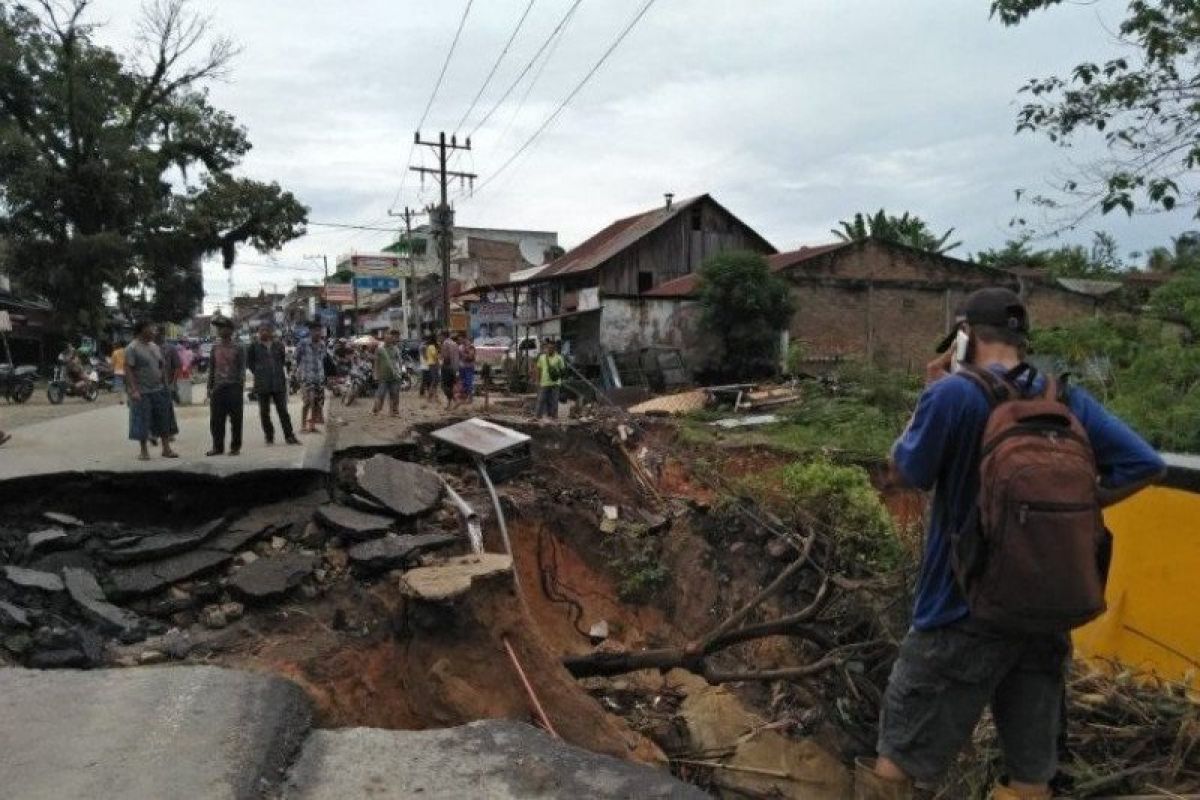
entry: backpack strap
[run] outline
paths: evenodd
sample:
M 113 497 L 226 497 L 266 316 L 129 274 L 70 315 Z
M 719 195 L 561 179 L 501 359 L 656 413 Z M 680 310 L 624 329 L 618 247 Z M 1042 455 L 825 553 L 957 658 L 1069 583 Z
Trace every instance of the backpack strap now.
M 1000 404 L 1020 397 L 1020 393 L 1007 375 L 1003 377 L 997 375 L 989 369 L 981 369 L 972 365 L 964 365 L 957 374 L 961 375 L 970 380 L 981 388 L 991 408 Z

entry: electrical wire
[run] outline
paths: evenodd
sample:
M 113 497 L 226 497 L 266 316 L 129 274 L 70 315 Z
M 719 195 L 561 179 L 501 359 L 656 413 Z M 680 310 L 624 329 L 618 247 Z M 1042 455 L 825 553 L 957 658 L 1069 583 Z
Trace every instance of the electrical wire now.
M 469 132 L 468 137 L 472 137 L 494 114 L 533 66 L 546 48 L 569 20 L 583 0 L 576 0 L 533 56 L 502 95 L 477 124 Z
M 473 194 L 476 194 L 501 174 L 527 150 L 558 116 L 594 75 L 653 5 L 657 0 L 648 0 L 596 63 L 560 104 L 542 123 L 526 141 L 495 171 L 481 182 L 475 189 Z
M 440 89 L 449 65 L 460 38 L 474 0 L 467 0 L 455 34 L 426 106 L 416 127 L 416 131 L 420 131 L 426 120 Z M 413 153 L 416 147 L 415 137 L 414 136 L 401 178 L 400 184 L 388 209 L 394 209 L 401 196 L 412 161 Z
M 504 142 L 510 130 L 526 104 L 533 90 L 538 83 L 548 64 L 553 57 L 562 40 L 565 26 L 555 36 L 552 44 L 527 87 L 512 116 L 496 142 L 495 147 L 499 149 L 500 144 Z M 574 13 L 574 8 L 566 14 L 568 24 Z
M 454 130 L 455 134 L 462 129 L 495 75 L 500 65 L 523 26 L 536 0 L 529 0 L 513 31 L 483 82 L 471 103 Z

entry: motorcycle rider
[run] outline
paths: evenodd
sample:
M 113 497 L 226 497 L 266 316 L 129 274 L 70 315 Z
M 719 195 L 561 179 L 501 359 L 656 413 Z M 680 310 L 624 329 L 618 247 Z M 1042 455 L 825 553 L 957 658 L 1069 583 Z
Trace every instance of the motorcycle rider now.
M 78 352 L 74 347 L 68 344 L 60 357 L 64 367 L 64 377 L 71 388 L 73 394 L 80 395 L 85 393 L 87 386 L 87 381 L 82 362 Z

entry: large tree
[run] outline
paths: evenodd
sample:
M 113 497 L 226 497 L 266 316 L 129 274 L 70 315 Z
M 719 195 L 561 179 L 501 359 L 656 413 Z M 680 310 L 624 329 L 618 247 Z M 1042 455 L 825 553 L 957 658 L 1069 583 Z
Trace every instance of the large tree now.
M 972 259 L 984 265 L 1004 269 L 1023 267 L 1042 270 L 1050 277 L 1063 278 L 1113 279 L 1118 277 L 1127 267 L 1119 254 L 1117 241 L 1111 235 L 1101 231 L 1095 231 L 1090 249 L 1080 245 L 1065 245 L 1051 249 L 1033 249 L 1028 238 L 1007 241 L 1003 248 L 980 251 Z
M 163 320 L 185 318 L 202 294 L 197 265 L 204 256 L 220 253 L 227 269 L 233 265 L 239 243 L 266 252 L 303 233 L 307 209 L 275 183 L 263 183 L 230 174 L 251 147 L 243 127 L 208 101 L 206 84 L 224 73 L 236 51 L 229 40 L 211 35 L 208 19 L 191 11 L 187 0 L 153 0 L 144 8 L 136 51 L 125 56 L 95 42 L 95 25 L 86 20 L 92 0 L 39 0 L 29 3 L 0 1 L 0 236 L 9 239 L 8 270 L 26 289 L 49 297 L 68 329 L 87 329 L 102 323 L 105 295 L 110 291 L 121 297 L 150 296 L 149 310 Z
M 1063 179 L 1061 187 L 1066 197 L 1039 197 L 1036 201 L 1052 210 L 1052 221 L 1070 226 L 1091 212 L 1121 209 L 1131 214 L 1137 209 L 1165 210 L 1200 203 L 1200 183 L 1195 179 L 1200 162 L 1200 17 L 1195 0 L 1131 0 L 1115 34 L 1128 54 L 1102 61 L 1082 61 L 1068 75 L 1031 79 L 1022 90 L 1030 99 L 1018 112 L 1018 131 L 1040 132 L 1068 147 L 1090 131 L 1105 138 L 1109 157 Z M 992 14 L 1007 26 L 1017 25 L 1036 12 L 1062 4 L 1063 0 L 992 0 Z
M 907 211 L 898 216 L 887 213 L 882 208 L 873 214 L 856 213 L 852 219 L 839 221 L 839 228 L 832 229 L 832 233 L 843 241 L 861 241 L 871 238 L 894 242 L 917 249 L 940 254 L 958 248 L 962 242 L 948 242 L 955 229 L 949 229 L 939 236 L 933 232 L 925 221 Z
M 702 326 L 723 342 L 725 362 L 729 374 L 738 377 L 760 377 L 773 372 L 778 361 L 779 332 L 788 325 L 793 309 L 787 282 L 771 271 L 764 257 L 754 252 L 735 251 L 713 255 L 700 266 L 698 287 L 702 312 Z

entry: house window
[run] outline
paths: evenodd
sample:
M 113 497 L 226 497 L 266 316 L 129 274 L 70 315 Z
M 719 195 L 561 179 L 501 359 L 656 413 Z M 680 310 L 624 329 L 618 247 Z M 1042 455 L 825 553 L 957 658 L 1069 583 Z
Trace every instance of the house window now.
M 638 273 L 638 293 L 644 293 L 651 290 L 654 285 L 654 276 L 652 272 L 645 272 L 643 271 Z
M 691 231 L 702 231 L 702 210 L 700 207 L 696 207 L 691 210 L 690 217 Z

